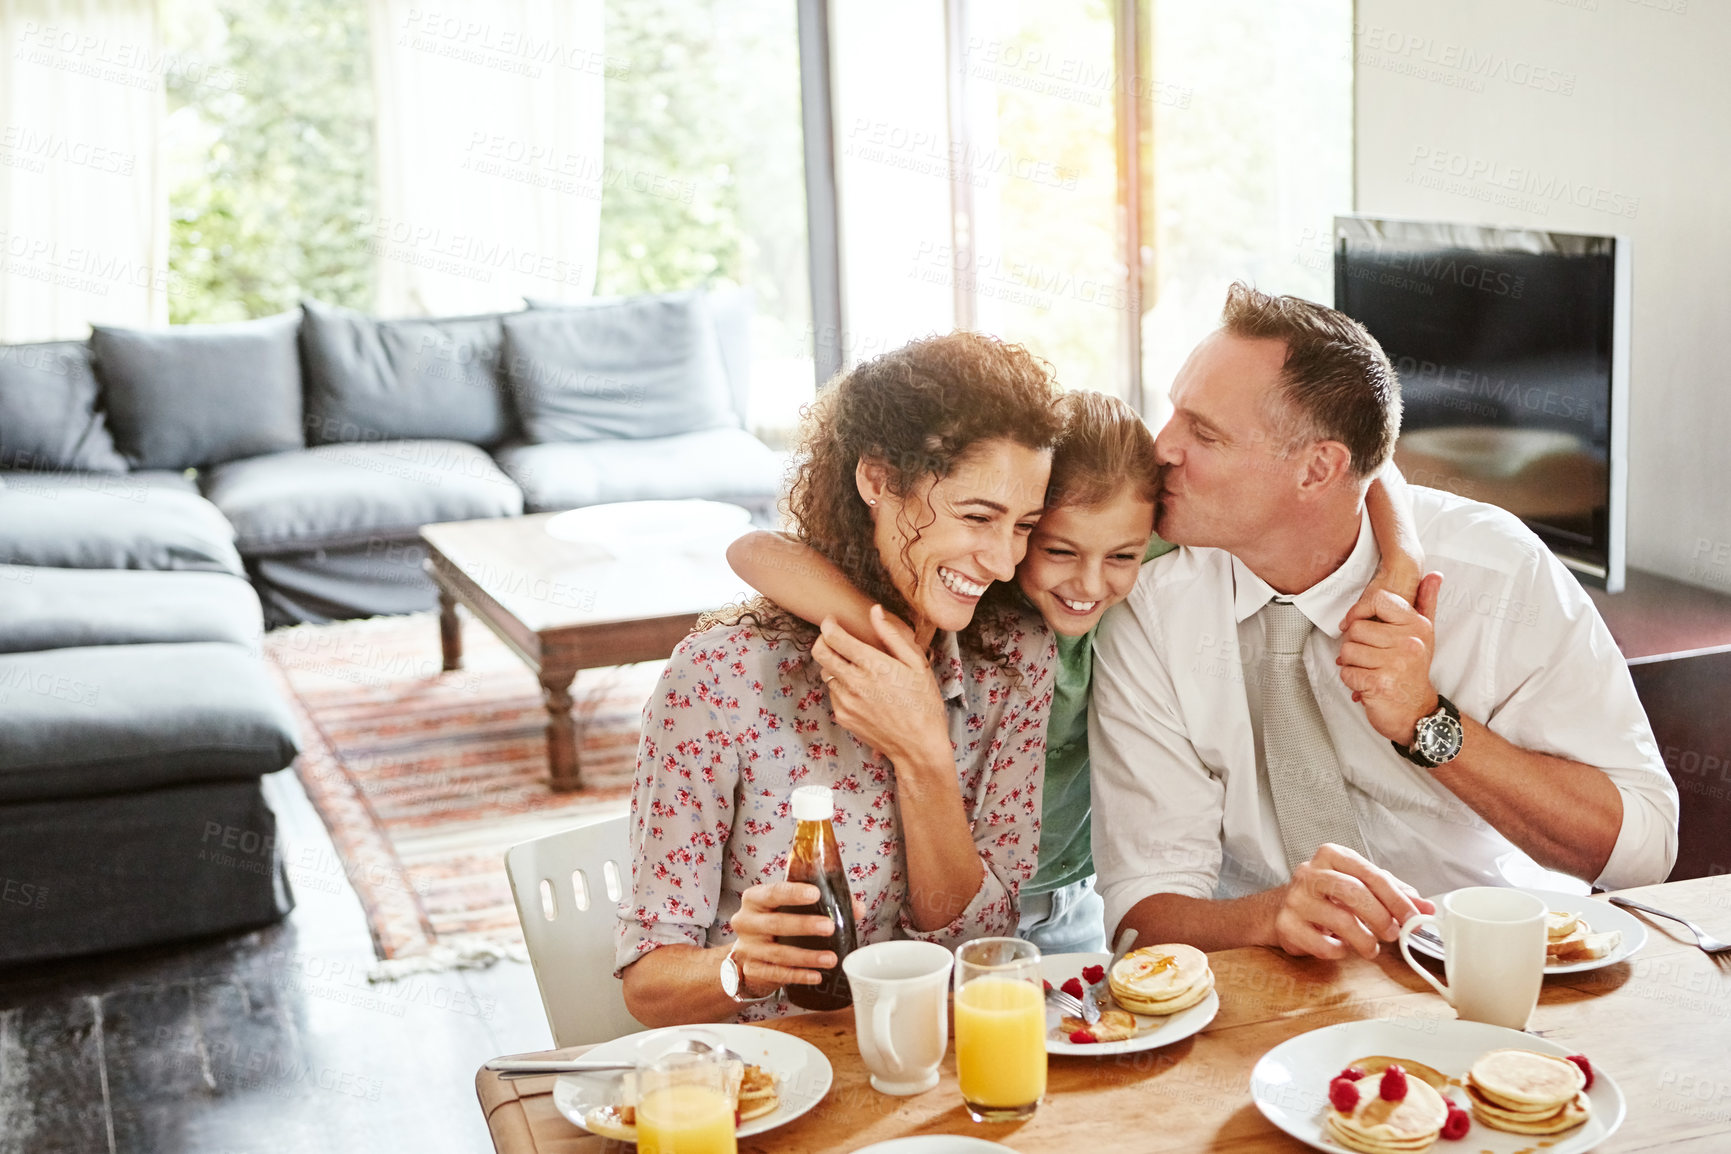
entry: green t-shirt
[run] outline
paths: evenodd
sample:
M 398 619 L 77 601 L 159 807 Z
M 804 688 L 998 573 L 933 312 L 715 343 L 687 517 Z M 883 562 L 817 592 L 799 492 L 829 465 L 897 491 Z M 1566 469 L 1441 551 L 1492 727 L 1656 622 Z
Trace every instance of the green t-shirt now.
M 1047 748 L 1042 793 L 1042 823 L 1037 875 L 1020 889 L 1025 893 L 1038 894 L 1057 890 L 1094 874 L 1090 837 L 1091 794 L 1087 726 L 1087 713 L 1092 667 L 1093 629 L 1086 634 L 1078 637 L 1057 636 L 1058 659 L 1047 733 Z M 1174 547 L 1154 535 L 1144 555 L 1144 563 L 1171 551 Z

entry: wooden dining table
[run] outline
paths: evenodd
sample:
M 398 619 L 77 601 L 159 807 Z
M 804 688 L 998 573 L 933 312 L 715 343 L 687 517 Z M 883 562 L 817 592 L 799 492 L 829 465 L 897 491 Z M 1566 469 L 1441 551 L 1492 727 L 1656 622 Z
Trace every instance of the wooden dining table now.
M 790 1123 L 738 1141 L 741 1152 L 851 1151 L 903 1135 L 960 1134 L 990 1139 L 1020 1152 L 1171 1151 L 1291 1152 L 1306 1148 L 1264 1118 L 1250 1096 L 1251 1069 L 1266 1052 L 1290 1038 L 1336 1023 L 1365 1020 L 1396 1021 L 1422 1034 L 1455 1014 L 1390 948 L 1373 960 L 1296 958 L 1266 947 L 1211 953 L 1220 1012 L 1203 1032 L 1164 1048 L 1110 1057 L 1049 1057 L 1048 1090 L 1033 1118 L 1016 1124 L 975 1124 L 962 1107 L 952 1045 L 936 1089 L 908 1098 L 889 1097 L 871 1089 L 857 1048 L 852 1010 L 789 1017 L 764 1024 L 803 1039 L 820 1049 L 833 1067 L 833 1085 L 819 1105 Z M 1707 955 L 1681 925 L 1654 918 L 1644 947 L 1633 957 L 1605 968 L 1548 976 L 1528 1031 L 1587 1055 L 1618 1083 L 1627 1101 L 1627 1119 L 1596 1151 L 1719 1154 L 1731 1153 L 1731 954 Z M 498 1154 L 585 1154 L 628 1147 L 590 1135 L 561 1116 L 552 1103 L 552 1076 L 505 1081 L 483 1068 L 475 1083 Z M 1731 941 L 1731 874 L 1623 891 L 1633 898 L 1689 918 L 1723 939 Z M 1436 1151 L 1478 1154 L 1470 1134 L 1465 1142 L 1439 1142 Z M 523 1057 L 574 1056 L 581 1047 Z M 1320 1085 L 1333 1071 L 1316 1071 Z

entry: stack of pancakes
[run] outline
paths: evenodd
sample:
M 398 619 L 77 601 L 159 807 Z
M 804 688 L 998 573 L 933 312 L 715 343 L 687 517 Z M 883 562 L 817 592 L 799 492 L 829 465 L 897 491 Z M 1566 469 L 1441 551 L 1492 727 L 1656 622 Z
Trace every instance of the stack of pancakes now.
M 1590 1101 L 1584 1090 L 1586 1076 L 1576 1064 L 1559 1057 L 1524 1050 L 1502 1049 L 1486 1053 L 1475 1062 L 1467 1074 L 1466 1085 L 1474 1118 L 1488 1127 L 1514 1133 L 1539 1136 L 1558 1134 L 1583 1124 L 1591 1115 Z
M 1109 987 L 1114 1000 L 1123 1008 L 1142 1015 L 1170 1015 L 1191 1007 L 1202 1001 L 1214 987 L 1214 978 L 1205 954 L 1192 946 L 1181 944 L 1162 944 L 1134 950 L 1118 961 L 1108 975 Z
M 744 1065 L 736 1099 L 737 1123 L 744 1123 L 774 1111 L 779 1105 L 776 1075 L 756 1065 Z
M 1616 930 L 1599 933 L 1593 932 L 1586 920 L 1576 913 L 1564 911 L 1548 911 L 1546 916 L 1547 938 L 1547 964 L 1569 964 L 1600 959 L 1610 954 L 1620 944 L 1621 934 Z
M 1354 1109 L 1347 1113 L 1330 1106 L 1327 1111 L 1326 1130 L 1329 1136 L 1342 1145 L 1365 1154 L 1413 1154 L 1427 1149 L 1436 1142 L 1448 1115 L 1448 1106 L 1441 1094 L 1420 1076 L 1413 1074 L 1407 1078 L 1407 1093 L 1398 1101 L 1388 1101 L 1379 1097 L 1377 1076 L 1369 1075 L 1359 1081 L 1360 1095 Z

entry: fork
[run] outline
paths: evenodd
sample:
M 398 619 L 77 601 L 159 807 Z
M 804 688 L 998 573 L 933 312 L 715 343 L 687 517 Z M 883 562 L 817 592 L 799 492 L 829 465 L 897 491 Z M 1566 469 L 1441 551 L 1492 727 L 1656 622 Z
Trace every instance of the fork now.
M 1719 954 L 1731 951 L 1731 943 L 1721 941 L 1706 932 L 1690 920 L 1621 896 L 1609 895 L 1606 899 L 1613 904 L 1671 920 L 1680 923 L 1690 930 L 1697 940 L 1698 947 L 1707 954 Z
M 1065 1015 L 1079 1018 L 1090 1024 L 1099 1020 L 1100 1012 L 1088 988 L 1084 986 L 1085 999 L 1079 1000 L 1058 988 L 1054 987 L 1046 991 L 1046 999 Z

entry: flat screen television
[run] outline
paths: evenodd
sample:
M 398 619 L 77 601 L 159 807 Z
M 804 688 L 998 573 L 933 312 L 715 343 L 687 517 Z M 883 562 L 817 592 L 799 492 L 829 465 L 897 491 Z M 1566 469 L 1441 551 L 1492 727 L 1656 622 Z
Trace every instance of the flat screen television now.
M 1566 564 L 1616 593 L 1624 579 L 1630 259 L 1628 239 L 1541 230 L 1347 216 L 1334 218 L 1335 307 L 1364 324 L 1388 354 L 1400 379 L 1405 412 L 1395 460 L 1410 481 L 1500 506 L 1520 517 Z

